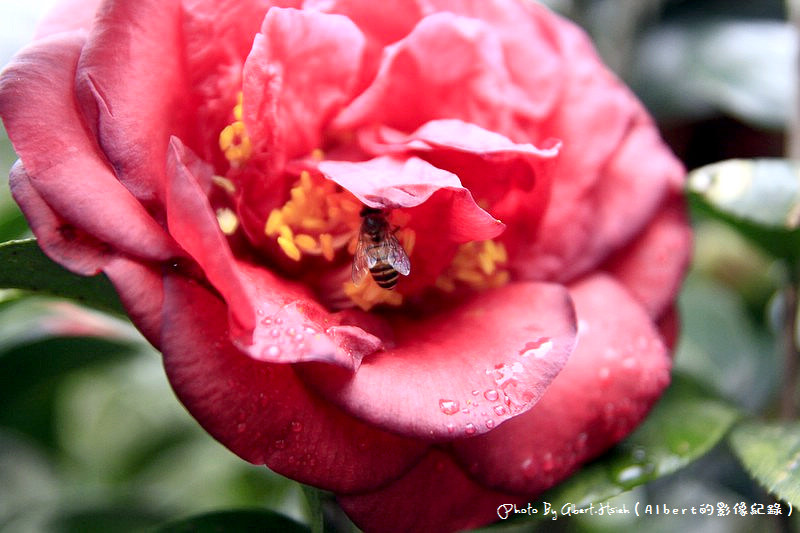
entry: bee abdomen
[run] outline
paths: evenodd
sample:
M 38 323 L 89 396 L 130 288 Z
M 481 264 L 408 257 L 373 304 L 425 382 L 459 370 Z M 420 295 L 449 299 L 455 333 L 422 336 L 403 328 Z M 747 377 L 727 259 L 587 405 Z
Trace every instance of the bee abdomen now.
M 396 270 L 391 265 L 384 263 L 378 263 L 370 269 L 371 274 L 376 284 L 385 289 L 391 290 L 396 286 L 399 276 Z

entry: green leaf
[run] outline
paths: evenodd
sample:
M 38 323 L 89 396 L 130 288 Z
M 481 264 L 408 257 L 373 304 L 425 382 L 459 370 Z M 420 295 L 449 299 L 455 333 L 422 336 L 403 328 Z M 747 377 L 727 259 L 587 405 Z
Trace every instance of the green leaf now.
M 796 229 L 800 224 L 800 164 L 786 159 L 732 159 L 704 166 L 690 172 L 688 183 L 689 190 L 702 196 L 709 204 L 730 215 L 768 227 L 790 229 Z
M 92 307 L 124 315 L 124 310 L 110 281 L 103 275 L 84 277 L 72 273 L 50 259 L 40 250 L 35 239 L 28 239 L 8 242 L 0 244 L 0 288 L 12 288 L 33 291 L 71 299 Z
M 753 421 L 738 425 L 731 433 L 730 440 L 734 452 L 753 477 L 771 493 L 794 506 L 800 506 L 800 423 L 762 422 Z
M 573 503 L 578 507 L 605 501 L 630 489 L 675 472 L 706 453 L 724 437 L 738 416 L 737 411 L 723 402 L 709 395 L 688 379 L 676 375 L 671 386 L 643 424 L 625 440 L 601 458 L 585 467 L 565 482 L 542 496 L 541 501 L 548 502 L 556 509 L 567 503 Z
M 306 499 L 310 513 L 311 529 L 312 533 L 323 533 L 324 529 L 323 507 L 321 491 L 313 487 L 305 485 L 302 485 L 302 489 Z
M 715 217 L 733 225 L 743 234 L 775 256 L 786 258 L 800 257 L 800 164 L 785 159 L 732 159 L 701 167 L 690 172 L 687 185 L 692 206 L 699 212 Z
M 249 533 L 255 531 L 279 531 L 289 533 L 308 533 L 309 529 L 305 526 L 298 523 L 289 518 L 269 510 L 230 510 L 204 514 L 164 525 L 156 529 L 156 533 L 209 533 L 213 532 L 238 533 Z

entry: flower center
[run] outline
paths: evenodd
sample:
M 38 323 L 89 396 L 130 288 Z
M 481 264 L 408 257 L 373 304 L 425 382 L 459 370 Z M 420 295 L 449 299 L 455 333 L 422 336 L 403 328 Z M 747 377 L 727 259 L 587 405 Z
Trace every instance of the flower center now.
M 357 306 L 366 311 L 380 304 L 400 306 L 406 293 L 402 281 L 392 290 L 381 287 L 372 276 L 367 276 L 357 285 L 351 281 L 350 262 L 344 260 L 343 256 L 352 262 L 363 221 L 361 213 L 363 206 L 355 196 L 335 183 L 316 173 L 302 170 L 298 180 L 289 191 L 289 198 L 284 205 L 271 211 L 264 226 L 264 234 L 275 241 L 282 253 L 293 261 L 300 262 L 306 257 L 320 258 L 332 265 L 334 284 L 322 279 L 318 287 L 333 307 Z M 504 267 L 507 261 L 507 253 L 502 243 L 488 240 L 479 242 L 470 242 L 459 246 L 449 266 L 434 282 L 435 287 L 445 292 L 453 292 L 460 288 L 484 290 L 501 286 L 509 282 L 509 273 Z M 233 110 L 234 121 L 223 129 L 219 136 L 219 146 L 233 169 L 240 168 L 246 164 L 252 153 L 252 145 L 242 118 L 242 94 L 239 92 L 237 103 Z M 411 259 L 412 271 L 415 260 L 423 261 L 425 256 L 412 257 L 416 241 L 416 233 L 409 225 L 409 214 L 397 209 L 385 214 L 393 235 Z M 236 214 L 228 208 L 217 209 L 217 217 L 221 230 L 228 235 L 234 233 L 239 225 Z M 234 189 L 233 184 L 225 178 L 215 176 L 215 183 L 230 193 Z M 314 150 L 310 156 L 319 160 L 325 156 L 320 150 Z

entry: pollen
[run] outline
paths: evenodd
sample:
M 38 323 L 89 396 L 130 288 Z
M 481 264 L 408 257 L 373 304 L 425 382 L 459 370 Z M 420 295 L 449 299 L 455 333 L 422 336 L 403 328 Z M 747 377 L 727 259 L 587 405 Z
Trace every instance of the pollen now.
M 281 207 L 272 210 L 265 223 L 264 232 L 269 238 L 276 238 L 278 245 L 285 255 L 296 261 L 300 261 L 304 255 L 319 256 L 330 262 L 334 261 L 337 251 L 347 246 L 357 232 L 361 222 L 360 211 L 361 203 L 353 196 L 322 176 L 315 175 L 303 170 L 294 186 L 290 189 L 288 201 Z
M 235 213 L 229 208 L 221 208 L 216 211 L 217 220 L 221 230 L 226 235 L 232 235 L 237 230 L 239 222 Z
M 238 96 L 238 100 L 233 109 L 233 116 L 234 120 L 222 130 L 219 136 L 219 146 L 232 167 L 237 168 L 242 166 L 249 158 L 252 152 L 252 145 L 242 118 L 242 93 L 240 92 Z
M 403 301 L 403 295 L 396 291 L 384 289 L 379 286 L 369 275 L 358 287 L 351 282 L 344 283 L 344 291 L 353 303 L 364 311 L 368 311 L 373 307 L 380 304 L 384 304 L 394 306 L 400 306 Z
M 443 291 L 452 292 L 461 284 L 475 290 L 482 290 L 499 287 L 508 283 L 510 276 L 508 272 L 504 267 L 508 259 L 506 250 L 503 244 L 490 240 L 477 242 L 472 242 L 461 245 L 446 272 L 436 280 L 436 286 Z

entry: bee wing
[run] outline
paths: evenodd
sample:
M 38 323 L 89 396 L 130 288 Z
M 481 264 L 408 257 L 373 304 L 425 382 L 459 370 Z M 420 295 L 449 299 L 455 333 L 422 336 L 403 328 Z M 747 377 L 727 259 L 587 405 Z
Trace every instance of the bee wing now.
M 388 248 L 387 259 L 388 263 L 400 274 L 405 276 L 409 275 L 411 266 L 410 261 L 403 247 L 393 234 L 388 234 L 384 244 Z
M 369 272 L 368 257 L 367 258 L 365 239 L 361 236 L 359 236 L 354 254 L 351 273 L 352 282 L 357 286 L 361 284 Z

